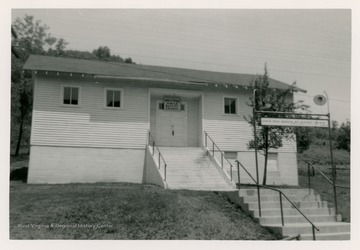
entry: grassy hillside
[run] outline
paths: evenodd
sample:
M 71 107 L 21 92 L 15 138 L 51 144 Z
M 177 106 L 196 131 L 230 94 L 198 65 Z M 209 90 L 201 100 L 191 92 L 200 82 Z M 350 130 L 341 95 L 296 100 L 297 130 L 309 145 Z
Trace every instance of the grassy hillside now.
M 314 164 L 315 167 L 319 169 L 332 181 L 332 170 L 328 140 L 325 144 L 319 143 L 311 145 L 309 149 L 298 155 L 298 159 L 299 185 L 307 189 L 309 184 L 308 175 L 308 168 L 306 162 L 310 162 Z M 350 187 L 350 156 L 347 151 L 334 149 L 333 151 L 334 161 L 336 167 L 337 177 L 337 185 L 340 185 Z M 310 177 L 311 186 L 322 198 L 328 202 L 331 207 L 334 207 L 334 193 L 332 185 L 328 182 L 319 173 L 315 172 L 315 176 Z M 337 189 L 338 207 L 338 211 L 342 216 L 342 221 L 351 222 L 350 213 L 351 204 L 350 189 L 339 188 Z
M 329 142 L 325 141 L 321 143 L 315 143 L 311 145 L 309 149 L 300 154 L 299 152 L 298 155 L 298 159 L 299 163 L 305 162 L 308 161 L 313 163 L 314 164 L 324 165 L 327 164 L 331 164 L 330 157 L 330 151 Z M 334 144 L 333 142 L 333 155 L 335 164 L 340 165 L 349 165 L 350 163 L 350 156 L 347 151 L 335 149 Z
M 158 239 L 182 239 L 205 240 L 273 240 L 278 238 L 263 228 L 238 208 L 229 203 L 222 195 L 213 192 L 178 190 L 165 190 L 156 186 L 120 183 L 106 184 L 101 183 L 91 184 L 43 185 L 28 185 L 14 180 L 11 184 L 10 197 L 10 239 L 17 239 Z

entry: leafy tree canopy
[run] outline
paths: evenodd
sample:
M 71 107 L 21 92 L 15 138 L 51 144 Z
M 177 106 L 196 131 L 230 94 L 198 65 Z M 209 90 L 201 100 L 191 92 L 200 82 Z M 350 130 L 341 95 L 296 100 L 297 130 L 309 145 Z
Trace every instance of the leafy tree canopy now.
M 336 142 L 336 148 L 339 149 L 343 149 L 350 153 L 351 143 L 351 124 L 349 120 L 347 120 L 346 123 L 342 123 L 340 127 L 338 132 L 338 136 Z

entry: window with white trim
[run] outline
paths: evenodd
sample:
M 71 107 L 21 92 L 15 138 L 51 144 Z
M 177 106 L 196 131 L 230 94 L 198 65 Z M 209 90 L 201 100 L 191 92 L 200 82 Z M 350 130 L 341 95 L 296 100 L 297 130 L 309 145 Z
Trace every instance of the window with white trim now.
M 224 98 L 224 113 L 227 114 L 237 114 L 237 98 L 225 97 Z
M 122 108 L 122 101 L 123 93 L 122 89 L 105 89 L 105 107 L 110 108 Z
M 67 86 L 63 86 L 62 104 L 67 105 L 71 105 L 78 106 L 80 103 L 80 87 Z

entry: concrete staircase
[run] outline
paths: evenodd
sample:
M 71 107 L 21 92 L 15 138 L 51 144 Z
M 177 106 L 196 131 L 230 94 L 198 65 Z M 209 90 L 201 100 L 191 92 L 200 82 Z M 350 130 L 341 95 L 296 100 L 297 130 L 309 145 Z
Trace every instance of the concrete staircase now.
M 234 190 L 231 185 L 221 173 L 222 170 L 215 166 L 202 148 L 192 147 L 160 147 L 160 150 L 167 164 L 167 173 L 166 180 L 169 189 L 178 189 L 201 190 L 224 191 L 230 191 Z
M 291 235 L 300 234 L 300 240 L 313 240 L 311 224 L 284 198 L 282 198 L 284 219 L 284 227 L 281 222 L 280 200 L 279 193 L 275 191 L 262 188 L 260 193 L 261 199 L 261 217 L 259 216 L 257 188 L 245 188 L 232 194 L 228 194 L 230 199 L 241 206 L 245 210 L 257 221 L 262 225 L 273 231 L 281 234 L 285 237 Z M 313 190 L 303 189 L 286 189 L 280 189 L 321 231 L 315 231 L 316 240 L 350 240 L 350 223 L 341 222 L 337 222 L 337 217 L 333 208 L 329 208 L 326 201 L 322 201 L 320 195 L 315 194 Z

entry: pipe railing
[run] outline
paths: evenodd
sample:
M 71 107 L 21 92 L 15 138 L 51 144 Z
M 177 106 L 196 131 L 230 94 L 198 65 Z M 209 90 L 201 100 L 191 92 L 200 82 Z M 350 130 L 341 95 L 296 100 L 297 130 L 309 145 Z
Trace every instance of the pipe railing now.
M 258 188 L 263 188 L 272 190 L 278 192 L 279 196 L 280 210 L 281 218 L 281 222 L 282 226 L 285 226 L 284 216 L 283 209 L 283 202 L 282 200 L 283 196 L 292 206 L 294 208 L 311 224 L 312 228 L 313 240 L 316 240 L 315 232 L 315 228 L 318 232 L 319 230 L 310 220 L 286 195 L 280 190 L 269 186 L 263 185 L 258 185 L 255 179 L 243 165 L 237 160 L 236 159 L 238 175 L 239 191 L 241 186 L 240 177 L 240 165 L 244 171 L 248 174 Z M 258 196 L 259 212 L 259 217 L 261 217 L 261 213 L 260 196 Z
M 161 162 L 163 162 L 163 180 L 166 181 L 166 174 L 167 166 L 166 162 L 157 145 L 156 144 L 154 139 L 149 129 L 148 132 L 148 145 L 152 147 L 152 156 L 156 155 L 155 154 L 155 149 L 157 150 L 158 162 L 158 169 L 161 170 Z
M 294 234 L 296 235 L 291 235 L 280 240 L 286 241 L 295 240 L 299 240 L 300 238 L 300 234 Z
M 224 160 L 229 164 L 230 170 L 230 178 L 232 182 L 233 180 L 233 166 L 232 164 L 225 155 L 225 154 L 218 146 L 206 131 L 204 131 L 205 137 L 205 147 L 208 148 L 208 138 L 209 138 L 212 144 L 211 148 L 209 148 L 209 151 L 212 152 L 212 155 L 215 159 L 215 146 L 217 150 L 217 152 L 219 152 L 221 156 L 220 161 L 221 168 L 224 170 Z
M 334 197 L 335 213 L 338 214 L 337 197 L 336 187 L 337 188 L 341 188 L 350 189 L 350 187 L 343 186 L 341 185 L 337 185 L 332 181 L 319 169 L 315 167 L 312 163 L 308 162 L 307 161 L 308 171 L 308 181 L 309 195 L 311 191 L 311 178 L 309 177 L 314 176 L 315 176 L 315 170 L 330 184 L 332 185 L 334 192 Z M 312 171 L 312 175 L 311 174 Z

